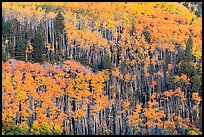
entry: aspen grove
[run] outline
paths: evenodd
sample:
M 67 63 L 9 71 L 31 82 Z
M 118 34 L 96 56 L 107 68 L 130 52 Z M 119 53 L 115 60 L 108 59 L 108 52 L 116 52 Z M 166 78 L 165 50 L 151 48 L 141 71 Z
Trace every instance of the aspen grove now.
M 2 135 L 9 135 L 131 135 L 195 135 L 202 134 L 202 21 L 202 17 L 199 13 L 195 14 L 181 3 L 172 2 L 57 2 L 2 2 Z

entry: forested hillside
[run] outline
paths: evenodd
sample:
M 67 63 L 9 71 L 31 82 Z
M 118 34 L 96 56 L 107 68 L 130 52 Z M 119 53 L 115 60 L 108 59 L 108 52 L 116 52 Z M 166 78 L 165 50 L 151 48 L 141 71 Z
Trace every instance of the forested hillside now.
M 108 2 L 87 2 L 83 3 L 55 2 L 28 2 L 24 3 L 18 2 L 12 3 L 3 1 L 2 6 L 2 125 L 2 134 L 6 135 L 10 134 L 15 135 L 19 134 L 40 135 L 64 134 L 69 135 L 143 135 L 162 135 L 177 134 L 181 135 L 192 134 L 201 134 L 202 126 L 202 16 L 198 15 L 187 8 L 184 3 L 168 2 Z M 198 11 L 202 14 L 202 8 Z

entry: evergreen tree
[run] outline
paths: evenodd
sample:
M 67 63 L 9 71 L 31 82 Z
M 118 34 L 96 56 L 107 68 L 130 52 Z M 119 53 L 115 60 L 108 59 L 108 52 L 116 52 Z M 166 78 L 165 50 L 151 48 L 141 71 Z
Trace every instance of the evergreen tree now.
M 32 61 L 40 63 L 44 62 L 43 61 L 43 55 L 45 52 L 45 40 L 42 33 L 41 29 L 38 29 L 37 32 L 34 37 L 32 41 L 33 50 L 32 55 Z
M 63 31 L 65 27 L 64 22 L 64 18 L 61 12 L 62 11 L 59 11 L 55 19 L 54 26 L 54 27 L 56 34 L 56 40 L 58 44 L 56 46 L 56 55 L 55 53 L 54 57 L 57 62 L 59 61 L 61 65 L 62 61 L 62 42 L 61 38 L 63 37 L 62 34 L 63 36 Z
M 16 41 L 15 43 L 14 40 L 12 44 L 11 42 L 8 46 L 8 52 L 10 56 L 10 58 L 14 58 L 15 54 L 14 52 L 15 48 L 15 47 L 17 44 L 17 42 L 22 38 L 18 38 L 20 37 L 19 33 L 20 35 L 19 27 L 20 29 L 20 22 L 16 19 L 18 18 L 13 18 L 15 19 L 11 19 L 11 25 L 12 23 L 11 28 L 11 33 L 8 34 L 8 36 L 10 36 L 13 40 L 15 37 Z
M 5 21 L 2 19 L 2 36 L 5 37 L 9 37 L 9 36 L 11 32 L 11 20 Z
M 19 41 L 16 47 L 15 48 L 15 59 L 25 61 L 26 51 L 26 43 L 24 39 L 23 39 L 19 40 Z
M 184 51 L 180 51 L 180 65 L 178 66 L 180 75 L 182 73 L 183 73 L 187 75 L 188 77 L 192 77 L 194 75 L 195 71 L 193 65 L 192 66 L 193 60 L 193 55 L 191 54 L 193 43 L 192 36 L 190 35 L 187 43 L 186 44 L 186 49 Z M 186 67 L 187 66 L 189 67 Z
M 98 64 L 97 63 L 93 63 L 89 65 L 91 66 L 89 67 L 91 67 L 93 72 L 98 72 L 100 69 Z
M 8 57 L 7 53 L 3 52 L 2 53 L 2 59 L 4 62 L 8 61 Z
M 65 28 L 64 22 L 64 18 L 61 12 L 59 11 L 55 19 L 54 26 L 56 32 L 58 36 L 63 33 L 64 28 Z
M 186 57 L 185 55 L 187 61 L 188 61 L 192 60 L 192 56 L 193 57 L 191 53 L 192 48 L 193 44 L 193 40 L 191 35 L 190 35 L 186 46 L 185 53 Z
M 88 65 L 87 56 L 88 55 L 84 54 L 77 60 L 84 66 Z
M 6 49 L 5 44 L 2 44 L 2 59 L 5 63 L 8 59 L 8 55 L 5 49 Z M 3 41 L 3 40 L 2 39 L 2 41 Z
M 193 66 L 194 58 L 192 54 L 192 50 L 193 42 L 192 36 L 189 36 L 189 37 L 186 47 L 185 52 L 185 56 L 184 63 L 185 61 L 185 66 L 189 66 L 187 67 L 186 68 L 186 73 L 188 77 L 193 77 L 191 76 L 195 75 L 196 72 L 196 68 Z
M 100 70 L 105 69 L 103 70 L 108 69 L 110 71 L 111 71 L 113 66 L 112 65 L 111 60 L 109 55 L 105 55 L 102 60 L 100 64 L 99 63 L 99 68 Z
M 120 73 L 124 75 L 126 75 L 128 72 L 128 68 L 127 70 L 128 66 L 126 63 L 126 61 L 122 61 L 122 63 L 120 65 Z

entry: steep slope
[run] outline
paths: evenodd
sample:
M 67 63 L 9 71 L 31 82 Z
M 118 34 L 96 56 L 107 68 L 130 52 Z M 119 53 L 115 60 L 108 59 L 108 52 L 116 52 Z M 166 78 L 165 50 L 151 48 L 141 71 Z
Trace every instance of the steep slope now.
M 4 134 L 18 131 L 23 134 L 43 134 L 70 134 L 74 135 L 83 134 L 120 134 L 124 135 L 147 134 L 190 134 L 191 129 L 201 129 L 202 93 L 202 17 L 198 17 L 182 4 L 175 2 L 136 2 L 118 3 L 112 2 L 106 3 L 90 2 L 86 3 L 50 2 L 42 2 L 22 3 L 3 3 L 2 18 L 2 51 L 4 55 L 2 84 L 3 104 L 2 120 L 6 123 L 4 127 Z M 23 60 L 20 62 L 14 62 L 12 66 L 7 60 L 17 58 Z M 6 126 L 8 122 L 13 122 L 12 126 Z M 16 126 L 16 130 L 6 128 Z M 40 60 L 42 64 L 36 63 Z

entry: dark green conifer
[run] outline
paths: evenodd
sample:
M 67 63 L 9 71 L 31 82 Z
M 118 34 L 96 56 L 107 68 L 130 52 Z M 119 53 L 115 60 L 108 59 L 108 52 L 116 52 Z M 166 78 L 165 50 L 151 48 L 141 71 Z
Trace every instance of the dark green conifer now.
M 17 44 L 15 48 L 15 59 L 25 61 L 26 55 L 26 43 L 24 39 L 20 39 Z
M 44 62 L 43 61 L 43 55 L 45 52 L 45 40 L 42 33 L 41 29 L 39 28 L 37 31 L 37 32 L 34 37 L 32 43 L 33 48 L 32 57 L 32 61 L 40 63 Z

